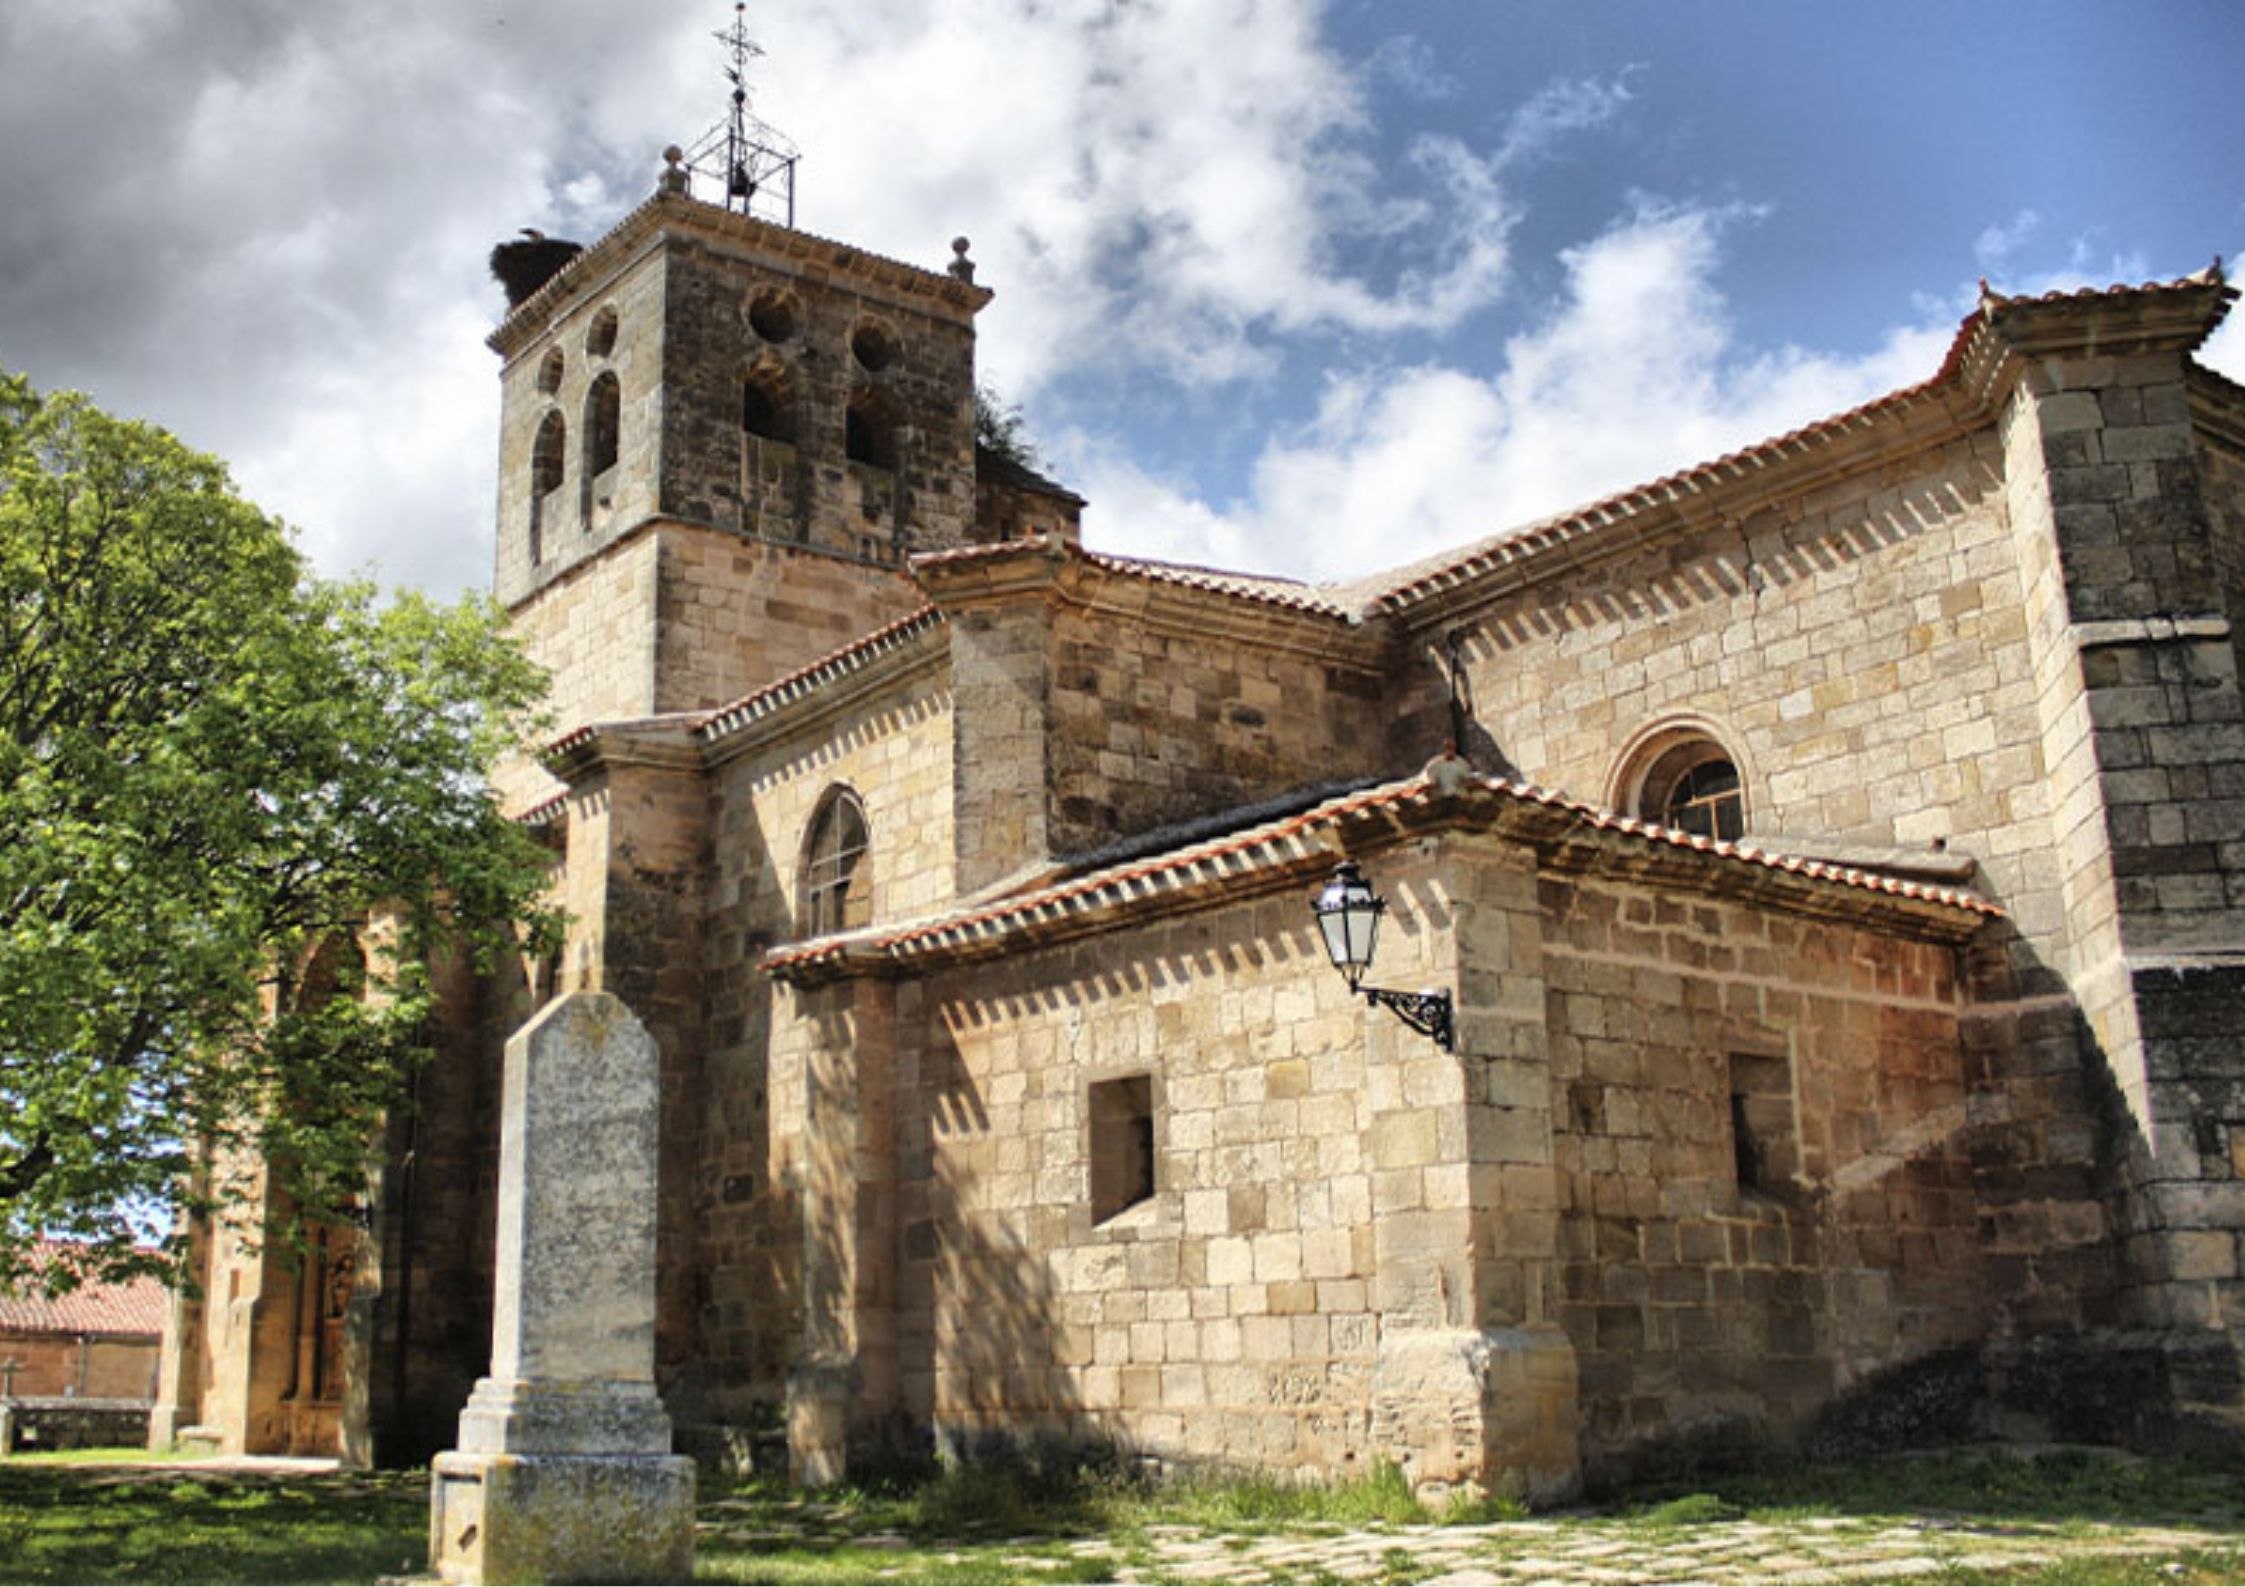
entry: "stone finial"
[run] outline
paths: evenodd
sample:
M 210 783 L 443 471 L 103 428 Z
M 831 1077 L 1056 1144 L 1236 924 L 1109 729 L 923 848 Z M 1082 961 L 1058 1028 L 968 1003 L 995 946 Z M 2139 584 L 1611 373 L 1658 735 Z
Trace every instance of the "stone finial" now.
M 658 190 L 665 194 L 684 196 L 689 192 L 689 175 L 683 166 L 684 152 L 678 145 L 673 144 L 666 147 L 663 153 L 665 168 L 659 179 Z
M 968 238 L 961 236 L 954 239 L 951 245 L 954 257 L 948 268 L 948 273 L 955 278 L 970 285 L 975 281 L 976 265 L 968 256 L 971 244 Z

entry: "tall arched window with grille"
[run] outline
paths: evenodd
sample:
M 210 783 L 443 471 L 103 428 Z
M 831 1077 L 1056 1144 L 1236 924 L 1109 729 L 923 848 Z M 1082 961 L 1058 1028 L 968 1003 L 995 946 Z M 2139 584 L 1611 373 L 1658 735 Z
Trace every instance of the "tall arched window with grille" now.
M 812 823 L 805 847 L 802 889 L 804 932 L 811 937 L 868 925 L 871 915 L 870 837 L 863 807 L 853 790 L 838 786 L 825 796 Z

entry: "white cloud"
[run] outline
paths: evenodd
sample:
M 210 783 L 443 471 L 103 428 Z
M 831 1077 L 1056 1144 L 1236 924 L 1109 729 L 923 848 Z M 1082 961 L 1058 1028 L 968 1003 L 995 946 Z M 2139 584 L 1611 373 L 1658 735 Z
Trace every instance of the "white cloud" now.
M 1005 306 L 983 325 L 982 361 L 1013 395 L 1027 397 L 1055 374 L 1097 366 L 1146 369 L 1188 384 L 1230 381 L 1266 370 L 1265 340 L 1318 327 L 1375 332 L 1450 328 L 1504 290 L 1511 211 L 1489 162 L 1455 139 L 1421 139 L 1406 170 L 1377 170 L 1364 151 L 1369 128 L 1357 83 L 1319 38 L 1319 6 L 1304 0 L 1056 8 L 1010 0 L 957 0 L 936 15 L 905 0 L 875 0 L 840 15 L 795 13 L 771 49 L 790 64 L 761 105 L 817 157 L 804 163 L 803 222 L 910 258 L 936 260 L 949 236 L 964 231 Z M 1339 261 L 1352 240 L 1385 240 L 1418 262 L 1384 281 L 1351 274 Z
M 1455 98 L 1461 90 L 1458 80 L 1443 69 L 1440 55 L 1429 43 L 1413 34 L 1405 33 L 1384 38 L 1366 59 L 1362 70 L 1368 79 L 1387 83 L 1423 101 L 1443 101 Z
M 1390 41 L 1352 71 L 1326 39 L 1324 0 L 1146 0 L 1092 7 L 1033 0 L 865 0 L 759 7 L 755 107 L 803 146 L 799 224 L 939 269 L 962 232 L 1001 298 L 982 324 L 981 367 L 1034 413 L 1038 390 L 1063 371 L 1124 377 L 1163 395 L 1271 375 L 1291 339 L 1313 334 L 1341 360 L 1310 416 L 1264 444 L 1241 502 L 1211 503 L 1079 435 L 1053 441 L 1055 467 L 1092 497 L 1095 539 L 1149 553 L 1326 575 L 1352 574 L 1475 537 L 1779 431 L 1930 374 L 1964 301 L 1931 301 L 1867 356 L 1741 346 L 1720 289 L 1723 237 L 1753 210 L 1644 204 L 1562 259 L 1564 289 L 1487 371 L 1459 367 L 1400 337 L 1455 332 L 1512 291 L 1524 170 L 1563 141 L 1632 113 L 1630 77 L 1557 81 L 1519 107 L 1479 106 L 1488 143 L 1427 133 L 1383 165 L 1365 95 L 1382 84 L 1437 95 L 1444 63 L 1416 41 Z M 673 0 L 620 25 L 604 0 L 462 6 L 455 0 L 14 1 L 0 10 L 0 59 L 15 63 L 0 108 L 0 362 L 166 424 L 231 459 L 249 491 L 297 523 L 322 564 L 450 590 L 482 582 L 488 566 L 497 381 L 482 338 L 500 309 L 483 255 L 524 223 L 589 240 L 651 188 L 664 143 L 692 141 L 723 109 L 712 5 Z M 2082 236 L 2059 273 L 1997 283 L 2014 292 L 2143 274 L 2141 262 Z M 1980 237 L 1987 268 L 2023 266 L 2041 223 L 2025 210 Z M 2245 364 L 2245 335 L 2225 329 L 2207 355 L 2220 368 Z
M 1508 343 L 1500 370 L 1488 377 L 1438 364 L 1361 370 L 1329 381 L 1313 422 L 1267 446 L 1256 463 L 1249 499 L 1220 512 L 1093 450 L 1076 456 L 1093 508 L 1086 526 L 1094 543 L 1199 561 L 1242 550 L 1244 565 L 1316 578 L 1350 578 L 1488 535 L 1760 440 L 1932 375 L 1956 324 L 1949 316 L 1895 329 L 1873 352 L 1852 359 L 1785 347 L 1762 353 L 1739 347 L 1718 286 L 1722 233 L 1747 211 L 1645 205 L 1584 247 L 1566 253 L 1567 292 L 1545 322 Z
M 2021 209 L 2008 222 L 1990 225 L 1981 231 L 1974 243 L 1974 254 L 1983 270 L 1997 271 L 2030 240 L 2041 225 L 2041 217 L 2034 209 Z
M 1544 155 L 1570 135 L 1608 124 L 1622 113 L 1633 97 L 1625 73 L 1607 82 L 1594 79 L 1563 79 L 1547 84 L 1512 114 L 1498 151 L 1498 164 L 1509 165 Z
M 156 0 L 87 11 L 68 0 L 20 0 L 0 13 L 0 58 L 41 63 L 0 93 L 0 147 L 35 152 L 0 163 L 0 355 L 44 385 L 84 385 L 109 407 L 153 417 L 222 455 L 332 568 L 380 557 L 384 575 L 451 589 L 481 581 L 487 567 L 496 380 L 480 341 L 500 307 L 482 256 L 523 223 L 589 239 L 651 188 L 664 143 L 689 142 L 724 109 L 711 6 L 680 0 L 622 26 L 600 0 L 466 7 L 443 0 L 232 0 L 219 8 Z M 1274 339 L 1320 329 L 1379 334 L 1452 328 L 1505 290 L 1513 210 L 1491 159 L 1453 138 L 1421 138 L 1401 169 L 1377 170 L 1360 81 L 1324 42 L 1322 0 L 1161 0 L 1090 8 L 1026 0 L 853 0 L 853 5 L 761 7 L 755 108 L 804 146 L 799 223 L 939 268 L 963 231 L 1004 304 L 986 320 L 982 364 L 1019 400 L 1062 370 L 1117 369 L 1190 385 L 1264 374 Z

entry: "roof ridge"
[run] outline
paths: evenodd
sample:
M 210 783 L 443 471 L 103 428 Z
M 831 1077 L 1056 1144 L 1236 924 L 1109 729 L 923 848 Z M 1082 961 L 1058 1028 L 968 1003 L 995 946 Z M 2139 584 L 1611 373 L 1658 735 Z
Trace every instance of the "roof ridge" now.
M 1941 363 L 1931 377 L 1754 443 L 1468 544 L 1452 559 L 1385 586 L 1376 585 L 1378 575 L 1332 587 L 1371 586 L 1358 608 L 1366 614 L 1398 610 L 1485 569 L 1479 565 L 1513 560 L 1530 548 L 1566 539 L 1618 513 L 1633 511 L 1698 488 L 1713 475 L 1768 466 L 1776 453 L 1831 439 L 1836 433 L 1926 399 L 1957 379 L 1972 335 L 1987 324 L 1992 311 L 2015 306 L 2067 303 L 2212 289 L 2235 296 L 2217 268 L 2183 277 L 2142 283 L 2054 290 L 2040 294 L 2005 296 L 1983 287 L 1980 303 L 1961 320 Z

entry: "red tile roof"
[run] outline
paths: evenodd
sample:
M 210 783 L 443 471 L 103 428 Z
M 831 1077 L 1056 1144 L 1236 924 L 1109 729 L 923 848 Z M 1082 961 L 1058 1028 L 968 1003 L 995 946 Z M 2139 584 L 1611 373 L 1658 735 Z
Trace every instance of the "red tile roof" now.
M 1986 917 L 2002 917 L 2002 909 L 1975 894 L 1689 834 L 1621 815 L 1536 785 L 1475 773 L 1456 762 L 1437 762 L 1417 776 L 1330 799 L 1304 812 L 1140 861 L 1108 867 L 1074 879 L 905 924 L 822 938 L 778 950 L 764 960 L 767 970 L 783 972 L 837 964 L 849 957 L 907 958 L 921 951 L 955 947 L 1059 917 L 1140 899 L 1182 885 L 1250 872 L 1324 850 L 1307 839 L 1350 818 L 1388 808 L 1423 807 L 1460 793 L 1500 807 L 1509 802 L 1563 814 L 1574 829 L 1616 833 L 1647 845 L 1701 853 L 1717 861 Z
M 155 1277 L 141 1277 L 124 1284 L 109 1284 L 89 1279 L 67 1294 L 49 1297 L 41 1291 L 39 1278 L 25 1279 L 14 1293 L 0 1292 L 0 1334 L 87 1334 L 126 1337 L 153 1337 L 161 1334 L 167 1305 L 167 1291 Z M 37 1269 L 68 1262 L 72 1249 L 59 1242 L 41 1242 L 32 1261 Z
M 1035 536 L 1022 540 L 977 544 L 917 555 L 910 560 L 913 569 L 950 567 L 966 563 L 1036 555 L 1080 562 L 1113 574 L 1204 591 L 1347 622 L 1351 614 L 1319 587 L 1287 577 L 1226 570 L 1095 551 L 1051 536 Z
M 942 625 L 944 620 L 933 605 L 927 605 L 734 701 L 708 713 L 696 731 L 705 742 L 720 738 L 753 720 L 840 677 Z
M 1961 322 L 1939 369 L 1927 380 L 1756 444 L 1597 500 L 1564 513 L 1475 542 L 1447 558 L 1413 565 L 1382 580 L 1377 578 L 1334 589 L 1336 597 L 1360 596 L 1366 614 L 1397 610 L 1504 563 L 1517 560 L 1644 510 L 1683 499 L 1713 485 L 1783 463 L 1887 416 L 1946 393 L 1956 383 L 1977 335 L 2003 310 L 2027 306 L 2213 292 L 2225 299 L 2235 295 L 2223 282 L 2218 263 L 2208 271 L 2166 282 L 2053 291 L 2035 296 L 2005 297 L 1982 286 L 1981 304 Z

